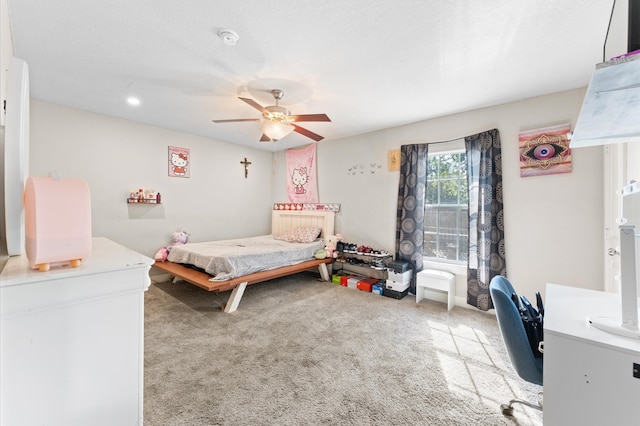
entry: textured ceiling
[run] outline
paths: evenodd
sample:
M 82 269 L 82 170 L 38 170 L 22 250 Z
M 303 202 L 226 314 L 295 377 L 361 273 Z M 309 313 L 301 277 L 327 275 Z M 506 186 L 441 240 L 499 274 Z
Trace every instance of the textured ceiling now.
M 258 143 L 261 133 L 257 122 L 214 124 L 211 119 L 258 118 L 260 113 L 236 97 L 251 97 L 263 105 L 273 105 L 270 89 L 282 89 L 286 93 L 281 103 L 295 114 L 326 113 L 333 121 L 328 123 L 306 123 L 302 126 L 331 140 L 463 111 L 586 86 L 596 63 L 603 61 L 603 47 L 612 5 L 611 0 L 571 0 L 485 0 L 481 1 L 371 0 L 245 0 L 241 1 L 179 0 L 9 0 L 9 11 L 16 55 L 29 63 L 31 97 L 219 140 L 273 151 L 308 144 L 312 140 L 295 133 L 275 143 Z M 216 33 L 225 27 L 238 32 L 240 39 L 235 46 L 226 46 Z M 124 100 L 133 94 L 143 101 L 139 107 L 129 107 Z

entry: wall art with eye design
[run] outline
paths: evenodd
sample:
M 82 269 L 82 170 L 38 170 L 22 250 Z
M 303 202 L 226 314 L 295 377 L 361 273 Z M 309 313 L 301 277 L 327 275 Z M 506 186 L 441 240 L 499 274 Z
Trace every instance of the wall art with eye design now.
M 522 177 L 536 176 L 553 174 L 568 173 L 572 171 L 571 153 L 568 136 L 570 129 L 570 124 L 563 124 L 554 126 L 519 132 L 520 173 Z

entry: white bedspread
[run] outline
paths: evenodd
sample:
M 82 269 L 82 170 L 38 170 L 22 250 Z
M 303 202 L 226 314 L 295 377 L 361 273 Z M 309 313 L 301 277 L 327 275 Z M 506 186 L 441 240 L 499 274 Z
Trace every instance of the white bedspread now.
M 294 264 L 312 259 L 316 251 L 324 247 L 324 241 L 319 239 L 311 243 L 295 243 L 274 239 L 271 234 L 257 237 L 186 244 L 172 247 L 167 260 L 173 262 L 193 265 L 204 270 L 214 277 L 209 281 L 222 281 L 256 272 Z

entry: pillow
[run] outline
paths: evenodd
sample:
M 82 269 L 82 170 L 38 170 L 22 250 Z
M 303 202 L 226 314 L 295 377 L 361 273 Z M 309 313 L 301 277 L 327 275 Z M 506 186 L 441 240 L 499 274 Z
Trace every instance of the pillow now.
M 319 236 L 322 230 L 318 227 L 297 227 L 299 228 L 294 228 L 279 236 L 274 237 L 275 239 L 282 240 L 290 242 L 309 243 L 315 241 Z

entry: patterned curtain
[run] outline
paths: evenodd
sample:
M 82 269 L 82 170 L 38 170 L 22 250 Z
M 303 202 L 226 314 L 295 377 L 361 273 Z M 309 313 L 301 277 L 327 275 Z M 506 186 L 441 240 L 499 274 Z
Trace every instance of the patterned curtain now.
M 409 291 L 415 295 L 416 275 L 423 267 L 422 251 L 424 236 L 423 231 L 425 200 L 426 178 L 428 146 L 425 144 L 401 145 L 401 165 L 398 195 L 396 237 L 396 259 L 409 261 L 413 269 L 413 275 Z
M 502 185 L 501 146 L 499 132 L 496 128 L 476 135 L 465 137 L 465 142 L 467 161 L 467 175 L 469 191 L 469 256 L 467 274 L 467 303 L 485 311 L 494 307 L 489 294 L 489 282 L 496 275 L 506 275 L 506 265 L 504 239 L 504 219 Z

